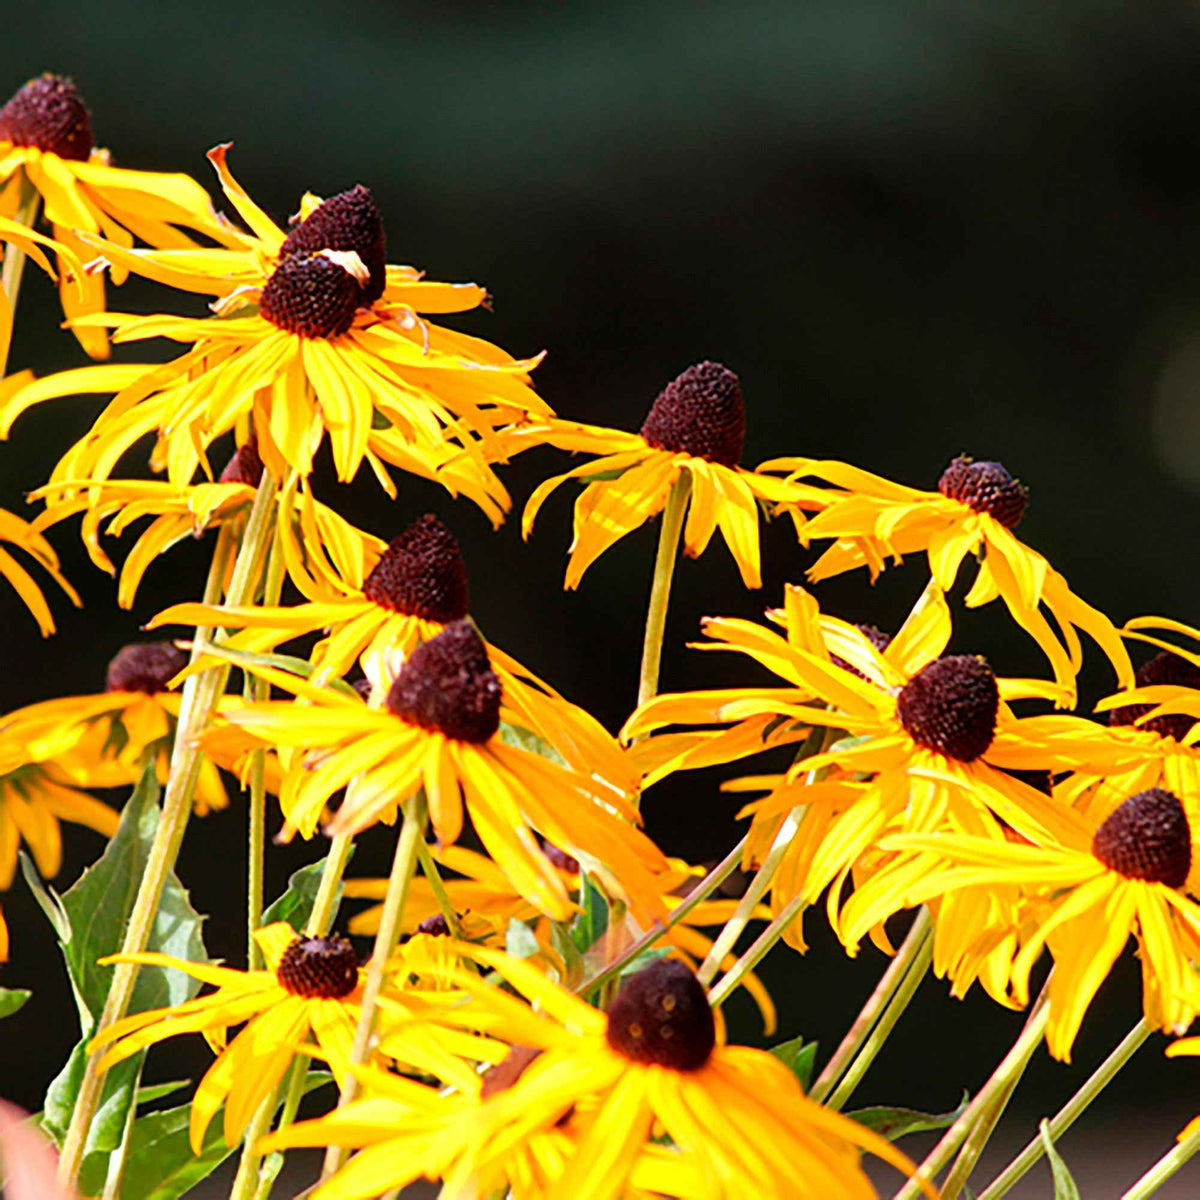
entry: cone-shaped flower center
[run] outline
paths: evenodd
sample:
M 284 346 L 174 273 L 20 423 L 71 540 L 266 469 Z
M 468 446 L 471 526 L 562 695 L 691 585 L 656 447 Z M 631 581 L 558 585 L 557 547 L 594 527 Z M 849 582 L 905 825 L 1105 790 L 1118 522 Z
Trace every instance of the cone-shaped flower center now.
M 905 730 L 921 745 L 959 761 L 968 762 L 975 760 L 989 748 L 994 737 L 999 700 L 998 686 L 991 668 L 982 657 L 969 655 L 954 655 L 937 659 L 918 672 L 900 692 L 897 702 L 897 716 Z
M 425 514 L 392 540 L 364 582 L 363 593 L 370 601 L 392 611 L 436 622 L 447 623 L 462 619 L 469 611 L 467 573 L 456 539 L 435 515 Z
M 715 1045 L 715 1028 L 712 1013 L 703 988 L 689 967 L 677 960 L 663 959 L 643 969 L 627 979 L 609 1011 L 607 1038 L 609 1046 L 624 1057 L 635 1062 L 660 1065 L 680 1071 L 696 1070 L 706 1063 Z
M 542 839 L 542 849 L 545 856 L 556 868 L 573 874 L 578 872 L 580 868 L 579 862 L 573 857 L 559 847 L 550 842 Z
M 323 249 L 356 252 L 369 272 L 369 280 L 363 287 L 363 303 L 369 305 L 382 296 L 386 281 L 386 242 L 382 219 L 369 189 L 360 184 L 350 190 L 330 197 L 289 233 L 280 250 L 281 259 L 299 253 L 313 254 Z
M 1189 825 L 1182 805 L 1175 795 L 1161 788 L 1152 788 L 1128 798 L 1099 826 L 1093 838 L 1092 853 L 1102 864 L 1126 878 L 1161 883 L 1173 888 L 1181 887 L 1187 879 L 1191 865 L 1191 842 Z
M 124 646 L 108 664 L 105 691 L 141 692 L 151 695 L 166 691 L 168 682 L 187 665 L 187 655 L 166 640 Z
M 239 446 L 223 470 L 219 478 L 220 483 L 238 483 L 257 488 L 260 483 L 264 469 L 255 438 L 251 439 Z
M 942 474 L 937 487 L 941 494 L 961 502 L 976 511 L 988 514 L 1008 529 L 1016 528 L 1023 516 L 1029 500 L 1029 490 L 1012 476 L 1002 464 L 992 461 L 975 461 L 964 455 L 954 459 Z
M 690 367 L 665 387 L 653 404 L 640 432 L 644 440 L 655 448 L 684 453 L 730 467 L 737 466 L 742 453 L 745 434 L 745 415 L 739 381 L 736 374 L 719 363 L 705 361 Z
M 423 728 L 440 731 L 449 738 L 479 744 L 487 742 L 498 730 L 502 686 L 491 668 L 485 646 L 469 621 L 458 621 L 447 626 L 440 634 L 417 647 L 407 659 L 393 683 L 387 697 L 387 706 L 392 713 Z
M 336 934 L 325 937 L 297 937 L 283 954 L 276 972 L 277 981 L 287 992 L 301 997 L 333 999 L 348 996 L 358 984 L 358 961 L 352 945 L 348 939 Z
M 62 77 L 47 73 L 31 80 L 15 93 L 0 110 L 0 139 L 22 147 L 36 147 L 65 159 L 81 161 L 87 160 L 94 145 L 89 113 L 72 82 Z
M 1200 690 L 1200 668 L 1177 655 L 1164 650 L 1137 669 L 1135 676 L 1135 686 L 1173 685 Z M 1138 727 L 1181 742 L 1195 723 L 1195 718 L 1185 714 L 1169 714 L 1153 718 Z M 1111 710 L 1109 719 L 1111 725 L 1132 725 L 1155 706 L 1147 704 L 1134 704 Z
M 363 290 L 355 276 L 324 253 L 294 254 L 281 260 L 263 288 L 259 300 L 259 313 L 277 327 L 305 338 L 330 338 L 339 336 L 349 329 L 357 309 L 363 301 Z
M 450 932 L 449 925 L 444 915 L 437 913 L 422 920 L 417 927 L 417 932 L 431 936 L 448 936 Z

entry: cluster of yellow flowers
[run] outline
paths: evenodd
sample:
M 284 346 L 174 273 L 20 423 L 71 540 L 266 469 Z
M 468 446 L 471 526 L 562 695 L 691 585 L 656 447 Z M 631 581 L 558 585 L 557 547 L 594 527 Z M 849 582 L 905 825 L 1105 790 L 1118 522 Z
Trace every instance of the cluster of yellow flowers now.
M 39 379 L 19 370 L 0 383 L 0 437 L 32 405 L 79 394 L 112 398 L 32 498 L 45 506 L 31 524 L 0 513 L 0 537 L 35 558 L 72 597 L 43 531 L 78 514 L 91 560 L 116 574 L 101 539 L 149 519 L 121 566 L 118 603 L 129 608 L 146 569 L 182 537 L 217 530 L 205 599 L 160 612 L 150 627 L 195 627 L 185 643 L 144 642 L 114 658 L 105 693 L 40 702 L 0 719 L 0 889 L 10 885 L 22 837 L 47 875 L 58 869 L 60 818 L 112 833 L 118 817 L 85 790 L 133 783 L 149 765 L 166 786 L 156 864 L 173 861 L 188 815 L 229 805 L 220 767 L 251 788 L 262 856 L 262 795 L 278 796 L 282 837 L 332 838 L 318 901 L 303 930 L 252 911 L 248 970 L 180 960 L 145 948 L 157 897 L 148 867 L 86 1072 L 93 1083 L 114 1064 L 174 1034 L 202 1032 L 217 1055 L 190 1102 L 194 1151 L 220 1110 L 227 1144 L 246 1143 L 234 1195 L 254 1195 L 261 1155 L 292 1146 L 329 1147 L 320 1200 L 375 1196 L 423 1177 L 444 1180 L 446 1195 L 533 1198 L 875 1196 L 859 1158 L 867 1150 L 914 1177 L 917 1168 L 884 1137 L 837 1111 L 848 1093 L 828 1069 L 809 1091 L 779 1056 L 726 1044 L 720 1004 L 745 984 L 772 1032 L 776 1010 L 752 968 L 778 940 L 804 951 L 801 913 L 824 896 L 829 922 L 851 955 L 866 935 L 890 955 L 889 917 L 923 906 L 897 963 L 927 954 L 958 996 L 975 982 L 1006 1007 L 1029 1004 L 1031 974 L 1047 949 L 1054 965 L 1038 1007 L 1049 1052 L 1065 1060 L 1096 991 L 1132 935 L 1141 954 L 1145 1024 L 1182 1035 L 1200 1010 L 1200 868 L 1191 851 L 1200 813 L 1200 631 L 1168 618 L 1139 618 L 1118 629 L 1016 534 L 1028 492 L 1000 463 L 954 458 L 932 492 L 905 487 L 843 463 L 790 457 L 741 468 L 746 419 L 736 374 L 716 362 L 693 365 L 664 388 L 636 434 L 560 420 L 532 386 L 537 357 L 519 359 L 431 319 L 480 307 L 487 293 L 388 263 L 383 219 L 366 187 L 302 200 L 290 227 L 275 223 L 232 176 L 225 145 L 208 154 L 237 224 L 191 179 L 111 167 L 71 82 L 42 75 L 0 108 L 0 236 L 6 243 L 0 341 L 6 355 L 23 258 L 58 277 L 66 322 L 90 356 L 106 359 L 110 345 L 165 337 L 184 349 L 167 363 L 100 363 Z M 526 536 L 546 496 L 567 478 L 579 481 L 566 587 L 623 535 L 663 514 L 638 705 L 617 737 L 482 635 L 471 619 L 467 570 L 453 535 L 436 516 L 420 516 L 389 541 L 357 528 L 313 494 L 309 478 L 324 444 L 343 483 L 367 467 L 390 497 L 408 472 L 473 502 L 498 526 L 512 504 L 495 466 L 543 444 L 589 457 L 536 490 L 523 512 Z M 778 678 L 773 684 L 656 695 L 663 625 L 677 545 L 697 557 L 719 529 L 747 588 L 761 586 L 760 515 L 791 517 L 801 547 L 827 543 L 808 580 L 926 555 L 929 578 L 894 635 L 829 616 L 798 583 L 760 621 L 710 618 L 702 647 L 744 654 Z M 673 772 L 738 762 L 789 745 L 788 770 L 730 780 L 728 789 L 752 793 L 747 836 L 713 872 L 670 858 L 640 829 L 643 791 Z M 1047 658 L 1047 679 L 999 678 L 983 657 L 954 651 L 950 595 L 967 557 L 977 564 L 966 606 L 1000 601 Z M 383 901 L 348 924 L 376 940 L 368 964 L 329 926 L 351 839 L 401 821 L 391 879 L 347 881 L 346 896 Z M 104 282 L 132 275 L 211 299 L 209 317 L 105 312 Z M 127 1012 L 138 966 L 175 969 L 216 990 L 169 1008 Z M 1117 689 L 1096 707 L 1103 720 L 1073 714 L 1083 632 L 1112 664 Z M 326 1117 L 292 1123 L 310 1058 L 327 1061 L 342 1094 Z M 63 1177 L 73 1182 L 98 1092 L 84 1084 L 63 1150 Z M 54 623 L 33 578 L 3 550 L 0 566 L 46 633 Z M 151 479 L 121 477 L 127 455 L 150 439 Z M 714 894 L 738 865 L 754 877 L 741 899 Z M 739 959 L 736 943 L 751 920 L 769 924 Z M 1160 651 L 1135 672 L 1128 641 Z M 246 673 L 243 694 L 224 692 L 231 666 Z M 320 633 L 303 659 L 279 649 Z M 906 1186 L 928 1191 L 936 1162 Z M 31 229 L 42 204 L 50 235 Z

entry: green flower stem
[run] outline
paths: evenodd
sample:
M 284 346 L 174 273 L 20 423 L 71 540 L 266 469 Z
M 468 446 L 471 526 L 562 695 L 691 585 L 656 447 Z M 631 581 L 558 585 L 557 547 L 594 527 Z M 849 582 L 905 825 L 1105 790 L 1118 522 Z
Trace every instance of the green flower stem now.
M 229 1200 L 261 1200 L 268 1195 L 282 1165 L 283 1154 L 273 1154 L 264 1159 L 255 1152 L 256 1145 L 268 1132 L 279 1101 L 281 1088 L 277 1087 L 264 1099 L 244 1133 L 238 1169 Z M 343 834 L 332 839 L 322 872 L 317 894 L 305 928 L 306 937 L 324 936 L 331 924 L 340 885 L 353 845 L 352 836 Z M 299 1054 L 293 1059 L 285 1086 L 283 1107 L 278 1128 L 283 1129 L 292 1123 L 299 1105 L 308 1071 L 308 1058 Z
M 426 843 L 422 840 L 418 845 L 418 857 L 423 874 L 430 884 L 440 912 L 446 922 L 450 935 L 458 940 L 463 938 L 462 929 L 437 865 L 432 856 Z
M 253 935 L 262 925 L 266 795 L 265 780 L 266 750 L 258 749 L 252 752 L 249 777 L 247 905 L 247 958 L 249 970 L 261 969 L 263 965 L 262 953 Z M 278 604 L 282 589 L 284 563 L 279 525 L 277 520 L 268 563 L 262 597 L 263 607 L 270 607 Z M 269 697 L 269 686 L 265 680 L 245 672 L 244 694 L 249 701 L 262 702 Z
M 965 1111 L 946 1132 L 918 1169 L 917 1176 L 930 1183 L 956 1152 L 980 1120 L 985 1116 L 1014 1079 L 1019 1079 L 1032 1055 L 1041 1042 L 1049 1016 L 1048 991 L 1044 986 L 1016 1041 Z M 915 1178 L 909 1180 L 896 1195 L 895 1200 L 916 1200 L 920 1190 Z
M 684 471 L 670 489 L 663 512 L 658 548 L 646 621 L 637 705 L 641 705 L 657 694 L 664 630 L 679 541 L 691 488 L 690 476 Z
M 229 666 L 223 664 L 190 676 L 184 685 L 170 767 L 160 818 L 125 932 L 121 953 L 125 956 L 146 950 L 166 879 L 175 865 L 189 818 L 203 752 L 197 743 L 228 681 Z M 268 473 L 264 473 L 248 520 L 227 593 L 230 605 L 244 604 L 252 597 L 262 556 L 271 534 L 275 511 L 276 483 Z M 94 1118 L 101 1092 L 102 1078 L 98 1070 L 99 1054 L 93 1054 L 87 1061 L 70 1126 L 63 1143 L 59 1166 L 60 1180 L 67 1191 L 75 1187 L 88 1131 Z M 135 963 L 119 963 L 114 969 L 105 1005 L 95 1031 L 98 1035 L 126 1014 L 139 969 Z M 218 563 L 225 538 L 219 537 L 205 592 L 206 599 L 218 600 L 225 569 Z M 200 629 L 195 636 L 191 658 L 195 662 L 209 641 L 207 631 Z
M 419 846 L 423 843 L 428 816 L 425 796 L 423 790 L 403 805 L 403 824 L 398 839 L 379 927 L 368 966 L 359 1019 L 348 1066 L 360 1066 L 369 1062 L 375 1045 L 379 994 L 382 988 L 387 963 L 398 941 L 408 889 L 418 858 Z M 345 1147 L 330 1146 L 327 1151 L 321 1178 L 326 1181 L 346 1161 Z M 352 1071 L 347 1071 L 337 1107 L 342 1107 L 354 1100 L 358 1090 L 358 1082 Z
M 11 243 L 4 245 L 3 265 L 0 274 L 0 282 L 8 301 L 11 315 L 14 321 L 26 257 L 24 250 Z M 31 229 L 36 221 L 40 196 L 22 169 L 19 178 L 19 195 L 17 207 L 12 220 Z M 5 374 L 7 363 L 7 350 L 0 362 L 0 378 Z
M 1048 1129 L 1051 1142 L 1056 1142 L 1071 1126 L 1149 1037 L 1152 1030 L 1143 1019 L 1139 1021 L 1067 1103 L 1049 1122 Z M 1033 1137 L 1025 1148 L 979 1196 L 979 1200 L 1000 1200 L 1046 1152 L 1041 1136 Z
M 924 948 L 930 937 L 931 919 L 927 909 L 921 907 L 909 930 L 904 941 L 835 1052 L 811 1088 L 808 1095 L 820 1104 L 824 1102 L 874 1029 L 881 1015 L 906 977 L 915 958 Z
M 748 973 L 754 969 L 779 940 L 805 907 L 801 897 L 795 896 L 778 914 L 733 966 L 709 992 L 708 996 L 711 1007 L 719 1007 Z
M 744 836 L 670 914 L 666 923 L 655 922 L 649 930 L 629 946 L 612 962 L 603 969 L 580 983 L 574 990 L 576 994 L 585 996 L 618 976 L 625 967 L 651 946 L 670 929 L 680 922 L 704 900 L 708 898 L 739 866 L 746 842 Z
M 1121 1200 L 1142 1200 L 1151 1195 L 1195 1155 L 1200 1148 L 1200 1129 L 1186 1139 L 1178 1143 L 1146 1172 L 1130 1189 L 1123 1193 Z

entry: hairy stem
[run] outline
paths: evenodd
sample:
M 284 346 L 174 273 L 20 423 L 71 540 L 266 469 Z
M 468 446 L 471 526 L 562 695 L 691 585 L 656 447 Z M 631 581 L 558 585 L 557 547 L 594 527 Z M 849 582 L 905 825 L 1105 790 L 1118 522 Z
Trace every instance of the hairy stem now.
M 1142 1200 L 1151 1195 L 1195 1155 L 1200 1148 L 1200 1128 L 1195 1133 L 1177 1144 L 1157 1161 L 1130 1189 L 1123 1193 L 1121 1200 Z
M 749 972 L 753 970 L 780 939 L 805 907 L 802 897 L 796 896 L 788 903 L 708 994 L 711 1007 L 719 1007 Z
M 1064 1134 L 1129 1060 L 1147 1039 L 1152 1031 L 1142 1018 L 1080 1088 L 1048 1123 L 1048 1132 L 1051 1143 L 1055 1142 Z M 1035 1136 L 1021 1152 L 980 1195 L 979 1200 L 1000 1200 L 1046 1152 L 1042 1136 Z
M 899 949 L 843 1039 L 809 1091 L 810 1097 L 818 1102 L 823 1103 L 872 1031 L 880 1016 L 905 977 L 913 960 L 929 936 L 931 919 L 927 909 L 922 908 L 918 913 Z
M 685 471 L 678 478 L 669 492 L 663 512 L 657 553 L 646 622 L 639 682 L 638 705 L 642 705 L 657 693 L 664 631 L 679 541 L 691 486 L 690 477 Z
M 418 849 L 424 838 L 427 821 L 427 805 L 423 790 L 403 805 L 403 824 L 398 838 L 379 927 L 367 969 L 360 1015 L 348 1066 L 361 1066 L 369 1061 L 375 1045 L 379 995 L 382 988 L 387 963 L 398 941 L 408 889 L 418 858 Z M 330 1146 L 326 1154 L 321 1181 L 328 1179 L 344 1162 L 346 1155 L 345 1147 Z M 339 1098 L 339 1108 L 349 1103 L 357 1096 L 358 1081 L 352 1072 L 347 1070 Z
M 222 664 L 190 676 L 184 685 L 170 767 L 159 822 L 125 932 L 121 953 L 126 956 L 146 950 L 166 879 L 174 867 L 187 825 L 203 753 L 197 743 L 229 679 L 229 666 Z M 245 604 L 252 595 L 263 553 L 270 537 L 275 513 L 275 481 L 265 472 L 248 520 L 227 593 L 230 605 Z M 60 1179 L 67 1190 L 75 1187 L 88 1133 L 101 1095 L 100 1054 L 89 1056 L 60 1158 Z M 126 1014 L 139 969 L 135 963 L 120 963 L 114 968 L 107 999 L 95 1032 L 100 1033 Z M 219 599 L 223 568 L 218 572 L 218 559 L 227 538 L 219 536 L 205 596 Z M 207 629 L 198 629 L 193 643 L 192 661 L 202 654 L 209 640 Z

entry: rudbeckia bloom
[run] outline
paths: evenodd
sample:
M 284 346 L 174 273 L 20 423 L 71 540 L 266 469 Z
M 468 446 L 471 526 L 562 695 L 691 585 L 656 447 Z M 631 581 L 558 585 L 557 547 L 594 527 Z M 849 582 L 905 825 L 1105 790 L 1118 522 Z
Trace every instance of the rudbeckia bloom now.
M 100 747 L 95 768 L 110 767 L 113 773 L 109 786 L 136 781 L 147 761 L 154 761 L 160 783 L 168 778 L 171 747 L 180 708 L 180 693 L 168 690 L 168 683 L 187 666 L 188 656 L 168 642 L 127 644 L 109 663 L 104 692 L 61 697 L 27 706 L 0 718 L 0 732 L 26 746 L 34 757 L 51 757 L 63 739 L 87 739 Z M 195 811 L 200 815 L 229 804 L 217 767 L 207 759 L 201 761 L 194 800 Z M 240 697 L 222 697 L 221 710 L 241 703 Z
M 159 435 L 158 455 L 174 484 L 187 483 L 202 464 L 207 445 L 237 424 L 250 425 L 267 469 L 280 480 L 293 468 L 306 476 L 327 433 L 339 480 L 350 480 L 365 458 L 381 476 L 389 441 L 371 442 L 375 422 L 399 435 L 401 450 L 434 474 L 446 460 L 447 443 L 485 477 L 491 472 L 475 441 L 493 439 L 493 427 L 521 416 L 551 412 L 529 387 L 528 375 L 537 360 L 515 360 L 486 342 L 441 329 L 418 315 L 473 309 L 487 298 L 482 289 L 425 282 L 413 269 L 387 267 L 382 220 L 369 191 L 361 186 L 307 207 L 305 218 L 286 235 L 236 184 L 225 165 L 225 146 L 209 153 L 228 198 L 253 232 L 237 249 L 134 251 L 93 238 L 88 244 L 111 262 L 182 289 L 215 295 L 217 315 L 207 318 L 102 314 L 84 321 L 85 328 L 113 328 L 117 343 L 163 336 L 192 347 L 169 364 L 70 370 L 37 382 L 23 377 L 6 385 L 0 427 L 6 433 L 19 411 L 54 396 L 117 391 L 82 443 L 67 454 L 55 479 L 102 477 L 115 450 L 152 431 Z
M 346 796 L 326 832 L 354 834 L 380 819 L 393 819 L 398 805 L 424 786 L 433 827 L 443 843 L 456 843 L 462 831 L 464 807 L 487 851 L 525 898 L 555 920 L 566 919 L 573 909 L 564 883 L 535 840 L 534 829 L 576 857 L 586 859 L 603 881 L 642 913 L 658 917 L 664 909 L 652 874 L 667 865 L 659 850 L 630 823 L 637 816 L 618 788 L 505 741 L 499 733 L 502 720 L 519 722 L 519 714 L 506 709 L 502 682 L 492 670 L 485 645 L 468 621 L 457 621 L 411 651 L 390 685 L 383 708 L 371 707 L 355 694 L 317 686 L 271 668 L 253 667 L 255 673 L 308 703 L 270 702 L 249 705 L 226 714 L 230 724 L 293 756 L 279 795 L 289 831 L 312 835 L 333 793 L 347 786 Z
M 845 491 L 826 493 L 822 510 L 798 528 L 804 543 L 832 537 L 836 541 L 807 573 L 814 582 L 866 565 L 874 580 L 890 558 L 898 562 L 905 555 L 925 551 L 932 575 L 944 592 L 951 590 L 966 554 L 975 554 L 979 561 L 978 574 L 965 602 L 972 608 L 1001 597 L 1015 621 L 1032 636 L 1050 661 L 1056 680 L 1074 701 L 1074 680 L 1083 660 L 1077 629 L 1091 635 L 1110 660 L 1122 687 L 1132 683 L 1132 666 L 1120 638 L 1108 618 L 1078 597 L 1045 558 L 1019 541 L 1012 532 L 1024 515 L 1029 491 L 998 462 L 977 461 L 961 455 L 948 465 L 934 493 L 907 487 L 840 462 L 784 457 L 761 464 L 758 470 L 787 472 L 788 482 L 817 478 Z M 1057 635 L 1040 609 L 1045 606 L 1060 629 Z
M 0 108 L 0 215 L 11 219 L 23 204 L 25 188 L 32 188 L 41 198 L 58 247 L 61 303 L 68 319 L 100 311 L 105 306 L 102 276 L 78 271 L 78 259 L 93 257 L 77 234 L 103 234 L 114 243 L 128 248 L 136 237 L 155 247 L 196 248 L 197 244 L 177 226 L 184 226 L 220 240 L 224 235 L 206 191 L 187 175 L 128 170 L 110 165 L 109 152 L 95 148 L 89 113 L 71 80 L 47 73 L 30 80 Z M 80 326 L 74 332 L 91 357 L 102 358 L 108 355 L 107 339 L 101 328 Z M 114 269 L 114 282 L 121 283 L 127 272 Z
M 638 434 L 552 419 L 519 426 L 502 436 L 505 446 L 512 453 L 543 442 L 561 449 L 599 455 L 590 462 L 540 484 L 529 499 L 523 518 L 523 535 L 528 538 L 542 503 L 564 481 L 575 478 L 586 484 L 574 507 L 574 533 L 564 586 L 575 589 L 589 566 L 610 546 L 663 510 L 672 488 L 685 476 L 690 488 L 688 516 L 682 535 L 686 555 L 698 558 L 719 527 L 747 587 L 761 587 L 757 501 L 779 502 L 790 495 L 797 504 L 808 490 L 739 468 L 745 433 L 745 413 L 737 374 L 719 364 L 705 361 L 688 368 L 660 392 Z
M 135 1013 L 113 1024 L 90 1043 L 89 1052 L 108 1047 L 99 1067 L 103 1071 L 148 1046 L 179 1034 L 201 1032 L 219 1054 L 198 1085 L 192 1103 L 189 1130 L 193 1151 L 200 1153 L 205 1131 L 216 1113 L 224 1103 L 223 1131 L 228 1146 L 237 1143 L 256 1109 L 282 1079 L 284 1072 L 311 1034 L 323 1056 L 327 1057 L 340 1084 L 352 1047 L 361 1004 L 363 983 L 353 947 L 345 937 L 301 937 L 285 922 L 276 922 L 255 932 L 267 969 L 242 971 L 150 952 L 101 958 L 101 965 L 128 962 L 176 969 L 218 990 L 173 1007 Z M 474 1073 L 439 1043 L 436 1030 L 428 1024 L 414 1026 L 407 1037 L 403 1028 L 389 1031 L 389 1041 L 410 1067 L 460 1080 Z M 227 1029 L 245 1022 L 246 1026 L 226 1045 Z
M 0 541 L 16 547 L 31 557 L 42 567 L 77 606 L 82 603 L 78 594 L 62 574 L 56 552 L 36 528 L 6 510 L 0 510 Z M 53 616 L 40 588 L 25 568 L 4 549 L 0 549 L 0 575 L 7 579 L 36 620 L 43 636 L 48 636 L 55 631 Z
M 172 623 L 242 629 L 225 643 L 235 649 L 262 651 L 323 628 L 331 631 L 313 650 L 311 660 L 325 675 L 344 676 L 359 658 L 372 662 L 382 654 L 408 655 L 421 643 L 468 615 L 468 575 L 455 537 L 433 514 L 422 516 L 389 543 L 362 547 L 370 571 L 363 577 L 308 579 L 297 565 L 289 574 L 310 602 L 285 607 L 221 607 L 187 603 L 171 607 L 151 620 L 150 629 Z M 594 718 L 562 697 L 510 656 L 488 643 L 487 651 L 516 724 L 543 738 L 577 769 L 595 774 L 627 791 L 637 785 L 637 771 L 619 746 Z
M 1131 935 L 1137 935 L 1143 978 L 1143 1004 L 1146 1021 L 1155 1028 L 1182 1033 L 1200 1007 L 1200 989 L 1193 964 L 1200 961 L 1200 906 L 1181 892 L 1190 870 L 1192 834 L 1180 799 L 1158 787 L 1129 797 L 1099 825 L 1076 816 L 1068 836 L 1059 839 L 1035 838 L 1032 845 L 950 834 L 900 835 L 884 840 L 885 849 L 925 851 L 942 859 L 905 898 L 911 903 L 964 886 L 1016 886 L 1032 899 L 1011 973 L 1014 999 L 1027 1004 L 1029 973 L 1047 944 L 1056 964 L 1049 982 L 1050 1014 L 1046 1037 L 1051 1055 L 1067 1061 L 1085 1012 Z
M 850 739 L 796 763 L 782 776 L 766 778 L 772 794 L 747 806 L 740 815 L 754 816 L 746 853 L 751 860 L 765 856 L 788 815 L 799 805 L 807 808 L 776 876 L 775 890 L 811 901 L 833 880 L 829 902 L 832 917 L 844 879 L 890 825 L 927 832 L 938 827 L 949 812 L 990 811 L 1020 831 L 1058 828 L 1060 811 L 1051 800 L 998 768 L 1046 768 L 1044 749 L 1027 747 L 1007 700 L 1057 697 L 1057 687 L 1037 681 L 997 678 L 982 657 L 944 654 L 953 629 L 943 592 L 931 583 L 896 636 L 881 651 L 866 631 L 819 612 L 815 600 L 800 588 L 788 587 L 784 612 L 774 616 L 786 629 L 786 637 L 753 622 L 709 619 L 703 629 L 719 641 L 708 647 L 745 653 L 781 677 L 790 688 L 729 689 L 718 705 L 712 693 L 700 693 L 690 713 L 687 694 L 660 697 L 635 713 L 621 733 L 631 739 L 664 721 L 734 724 L 757 736 L 764 720 L 845 731 Z M 730 731 L 732 757 L 749 753 L 754 738 L 739 739 Z M 836 776 L 810 784 L 805 775 L 830 770 Z M 748 780 L 744 786 L 758 788 L 760 780 Z
M 460 983 L 475 1001 L 446 1015 L 469 1028 L 477 1024 L 521 1048 L 494 1072 L 499 1077 L 484 1102 L 451 1124 L 418 1100 L 406 1112 L 381 1083 L 394 1120 L 385 1142 L 366 1120 L 362 1144 L 377 1143 L 354 1159 L 318 1193 L 322 1200 L 356 1200 L 378 1194 L 427 1172 L 461 1184 L 473 1173 L 494 1180 L 511 1156 L 529 1151 L 536 1139 L 560 1129 L 564 1161 L 536 1194 L 550 1200 L 614 1200 L 639 1183 L 634 1167 L 659 1135 L 673 1142 L 677 1158 L 663 1157 L 651 1188 L 660 1194 L 718 1200 L 746 1197 L 873 1197 L 877 1194 L 860 1167 L 859 1150 L 868 1150 L 910 1176 L 916 1167 L 884 1139 L 845 1117 L 807 1100 L 792 1072 L 766 1051 L 722 1044 L 703 989 L 685 964 L 664 959 L 627 978 L 608 1015 L 590 1007 L 526 963 L 495 951 L 464 947 L 462 952 L 495 971 L 518 992 L 517 998 L 470 975 Z M 332 1117 L 295 1126 L 270 1138 L 263 1148 L 318 1144 L 338 1136 L 338 1119 Z

